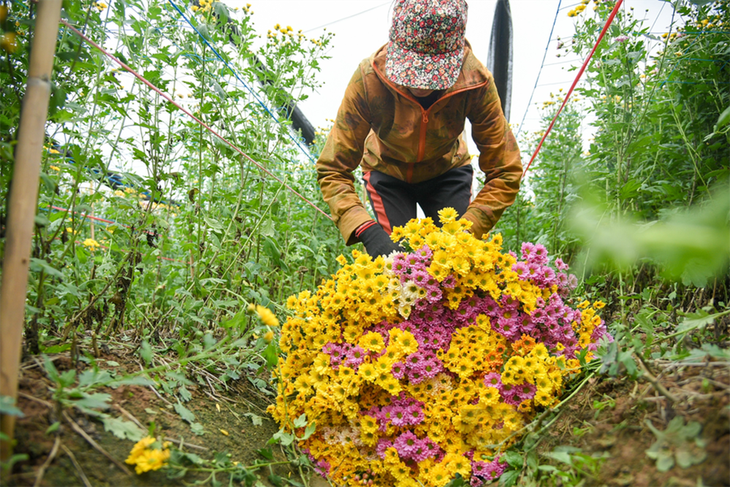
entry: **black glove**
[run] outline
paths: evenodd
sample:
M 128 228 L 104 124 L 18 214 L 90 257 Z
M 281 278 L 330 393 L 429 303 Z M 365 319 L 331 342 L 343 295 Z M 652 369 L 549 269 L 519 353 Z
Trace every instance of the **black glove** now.
M 366 252 L 372 257 L 375 258 L 379 256 L 389 256 L 393 251 L 402 252 L 403 250 L 400 246 L 392 241 L 381 225 L 375 224 L 364 230 L 359 236 L 359 240 L 364 244 Z

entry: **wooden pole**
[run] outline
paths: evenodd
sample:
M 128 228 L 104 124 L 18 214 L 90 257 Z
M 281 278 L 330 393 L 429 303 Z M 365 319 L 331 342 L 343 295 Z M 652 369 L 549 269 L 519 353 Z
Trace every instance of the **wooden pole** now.
M 8 214 L 5 249 L 0 287 L 0 394 L 17 398 L 18 377 L 31 248 L 38 193 L 40 168 L 51 87 L 51 77 L 58 33 L 62 0 L 37 0 L 37 12 L 27 82 L 27 89 L 22 106 Z M 10 441 L 0 442 L 0 458 L 4 460 L 11 456 L 15 422 L 14 416 L 2 415 L 0 419 L 1 431 L 10 437 Z

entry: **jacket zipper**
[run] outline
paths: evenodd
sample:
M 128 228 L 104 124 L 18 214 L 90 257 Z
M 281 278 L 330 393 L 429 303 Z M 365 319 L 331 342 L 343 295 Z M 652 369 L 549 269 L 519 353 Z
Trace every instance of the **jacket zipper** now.
M 422 122 L 419 135 L 419 143 L 417 155 L 417 160 L 413 163 L 408 163 L 406 178 L 406 182 L 411 183 L 414 168 L 415 164 L 421 162 L 425 154 L 426 132 L 427 125 L 429 120 L 428 113 L 433 106 L 442 100 L 462 92 L 478 88 L 487 84 L 488 80 L 480 84 L 460 89 L 446 94 L 437 100 L 428 109 L 424 109 L 422 105 L 409 93 L 405 93 L 399 90 L 397 86 L 388 79 L 382 76 L 374 64 L 371 64 L 374 71 L 378 73 L 380 78 L 385 81 L 397 92 L 414 103 L 420 108 L 422 117 Z

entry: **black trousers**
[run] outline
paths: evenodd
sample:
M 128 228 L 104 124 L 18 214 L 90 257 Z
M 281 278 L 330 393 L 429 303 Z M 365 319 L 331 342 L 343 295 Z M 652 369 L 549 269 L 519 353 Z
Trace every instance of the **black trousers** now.
M 461 217 L 465 212 L 470 202 L 473 177 L 473 169 L 471 165 L 465 165 L 451 170 L 435 178 L 415 184 L 408 183 L 388 175 L 375 171 L 371 171 L 364 174 L 363 178 L 370 202 L 379 224 L 384 228 L 387 233 L 391 233 L 394 227 L 403 225 L 417 216 L 416 204 L 421 207 L 426 217 L 431 217 L 438 226 L 438 211 L 447 207 L 453 207 Z

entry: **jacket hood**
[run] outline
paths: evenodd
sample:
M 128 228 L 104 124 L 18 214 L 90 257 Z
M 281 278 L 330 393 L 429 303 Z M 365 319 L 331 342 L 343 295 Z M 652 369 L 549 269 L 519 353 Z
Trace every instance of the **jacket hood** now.
M 474 55 L 469 42 L 465 40 L 464 62 L 460 73 L 455 83 L 443 93 L 447 93 L 469 89 L 484 85 L 489 82 L 492 77 L 487 69 Z M 374 71 L 385 85 L 401 94 L 410 95 L 403 92 L 401 88 L 387 77 L 385 67 L 386 62 L 387 44 L 385 44 L 376 51 L 368 60 Z

